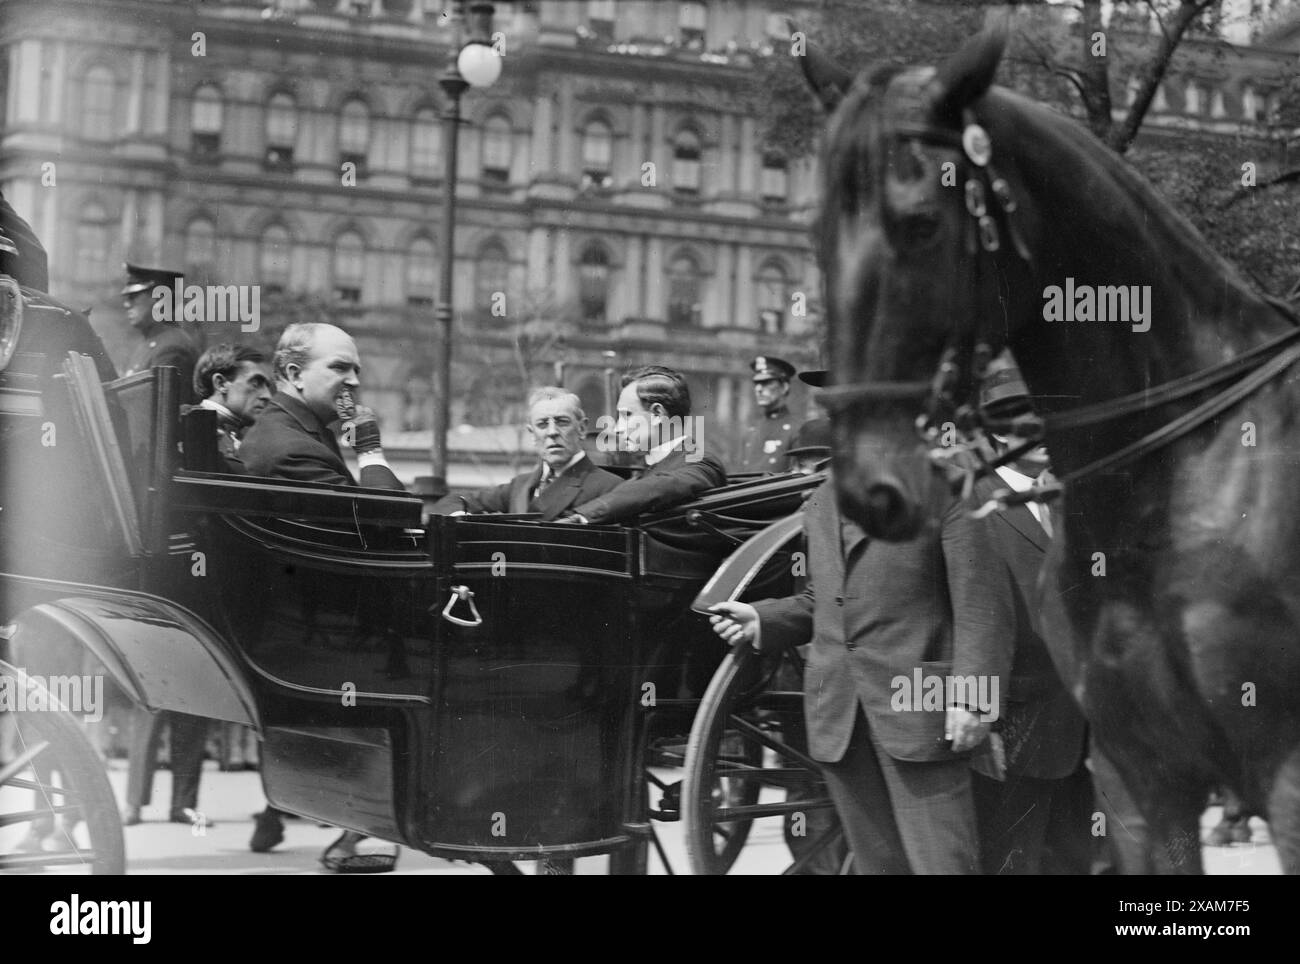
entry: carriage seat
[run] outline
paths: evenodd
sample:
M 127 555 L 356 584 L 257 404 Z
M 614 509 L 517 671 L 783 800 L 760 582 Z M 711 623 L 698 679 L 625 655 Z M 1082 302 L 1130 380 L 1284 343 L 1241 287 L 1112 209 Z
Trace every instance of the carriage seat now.
M 645 533 L 643 571 L 695 578 L 711 575 L 718 565 L 740 545 L 765 527 L 799 511 L 809 494 L 825 480 L 824 472 L 811 475 L 792 474 L 759 477 L 709 490 L 696 499 L 677 507 L 641 518 L 637 526 Z

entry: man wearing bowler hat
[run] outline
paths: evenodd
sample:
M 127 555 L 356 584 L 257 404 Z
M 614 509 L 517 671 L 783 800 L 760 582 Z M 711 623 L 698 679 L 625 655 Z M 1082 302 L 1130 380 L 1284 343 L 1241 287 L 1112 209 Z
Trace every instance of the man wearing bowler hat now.
M 785 360 L 771 356 L 758 356 L 751 363 L 753 388 L 759 412 L 745 431 L 739 473 L 780 473 L 786 470 L 787 451 L 799 422 L 789 411 L 787 401 L 791 379 L 795 374 L 795 367 Z
M 167 289 L 167 299 L 171 302 L 175 281 L 183 276 L 180 272 L 125 264 L 127 282 L 121 292 L 128 323 L 142 337 L 131 356 L 124 374 L 129 375 L 159 366 L 173 366 L 180 370 L 182 403 L 193 403 L 193 376 L 199 353 L 191 338 L 172 321 L 155 320 L 153 290 L 160 286 Z M 170 315 L 174 320 L 176 305 Z

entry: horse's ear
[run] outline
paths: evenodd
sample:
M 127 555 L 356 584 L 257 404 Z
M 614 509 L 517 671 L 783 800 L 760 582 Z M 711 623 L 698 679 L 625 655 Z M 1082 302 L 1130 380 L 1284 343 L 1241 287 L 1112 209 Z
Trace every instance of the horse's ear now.
M 797 36 L 802 48 L 797 57 L 806 81 L 827 112 L 833 112 L 852 84 L 853 74 L 833 61 L 822 51 L 810 43 L 792 20 L 786 17 L 786 23 L 793 36 Z
M 940 67 L 932 83 L 933 94 L 932 109 L 936 117 L 955 120 L 960 119 L 962 110 L 985 94 L 991 85 L 1008 40 L 1009 26 L 1004 18 L 1000 18 L 967 42 Z

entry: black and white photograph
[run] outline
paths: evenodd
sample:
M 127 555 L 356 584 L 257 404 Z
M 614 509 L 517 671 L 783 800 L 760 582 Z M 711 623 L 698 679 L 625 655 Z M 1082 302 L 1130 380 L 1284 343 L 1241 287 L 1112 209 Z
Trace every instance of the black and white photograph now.
M 119 912 L 56 877 L 674 875 L 1269 876 L 1300 873 L 1300 0 L 0 0 L 0 877 L 56 900 L 37 930 L 149 942 L 148 906 Z M 1250 904 L 1224 880 L 1214 890 L 1134 889 L 1087 912 L 1108 935 L 1251 936 Z

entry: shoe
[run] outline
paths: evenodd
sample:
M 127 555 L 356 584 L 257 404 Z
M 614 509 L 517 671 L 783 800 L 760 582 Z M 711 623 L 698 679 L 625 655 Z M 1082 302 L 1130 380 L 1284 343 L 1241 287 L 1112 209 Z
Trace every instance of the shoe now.
M 215 827 L 215 823 L 200 812 L 192 808 L 172 809 L 169 814 L 169 822 L 191 825 L 200 824 L 207 828 Z
M 141 811 L 139 807 L 128 807 L 124 812 L 122 821 L 124 826 L 134 826 L 142 823 Z
M 284 831 L 283 822 L 278 814 L 270 809 L 256 815 L 255 829 L 249 843 L 250 851 L 257 853 L 264 853 L 269 851 L 284 840 Z
M 377 853 L 359 854 L 338 846 L 351 837 L 354 843 L 364 838 L 346 831 L 342 835 L 329 845 L 319 858 L 320 863 L 329 871 L 344 874 L 379 873 L 388 872 L 394 869 L 397 862 L 399 852 L 388 854 Z

